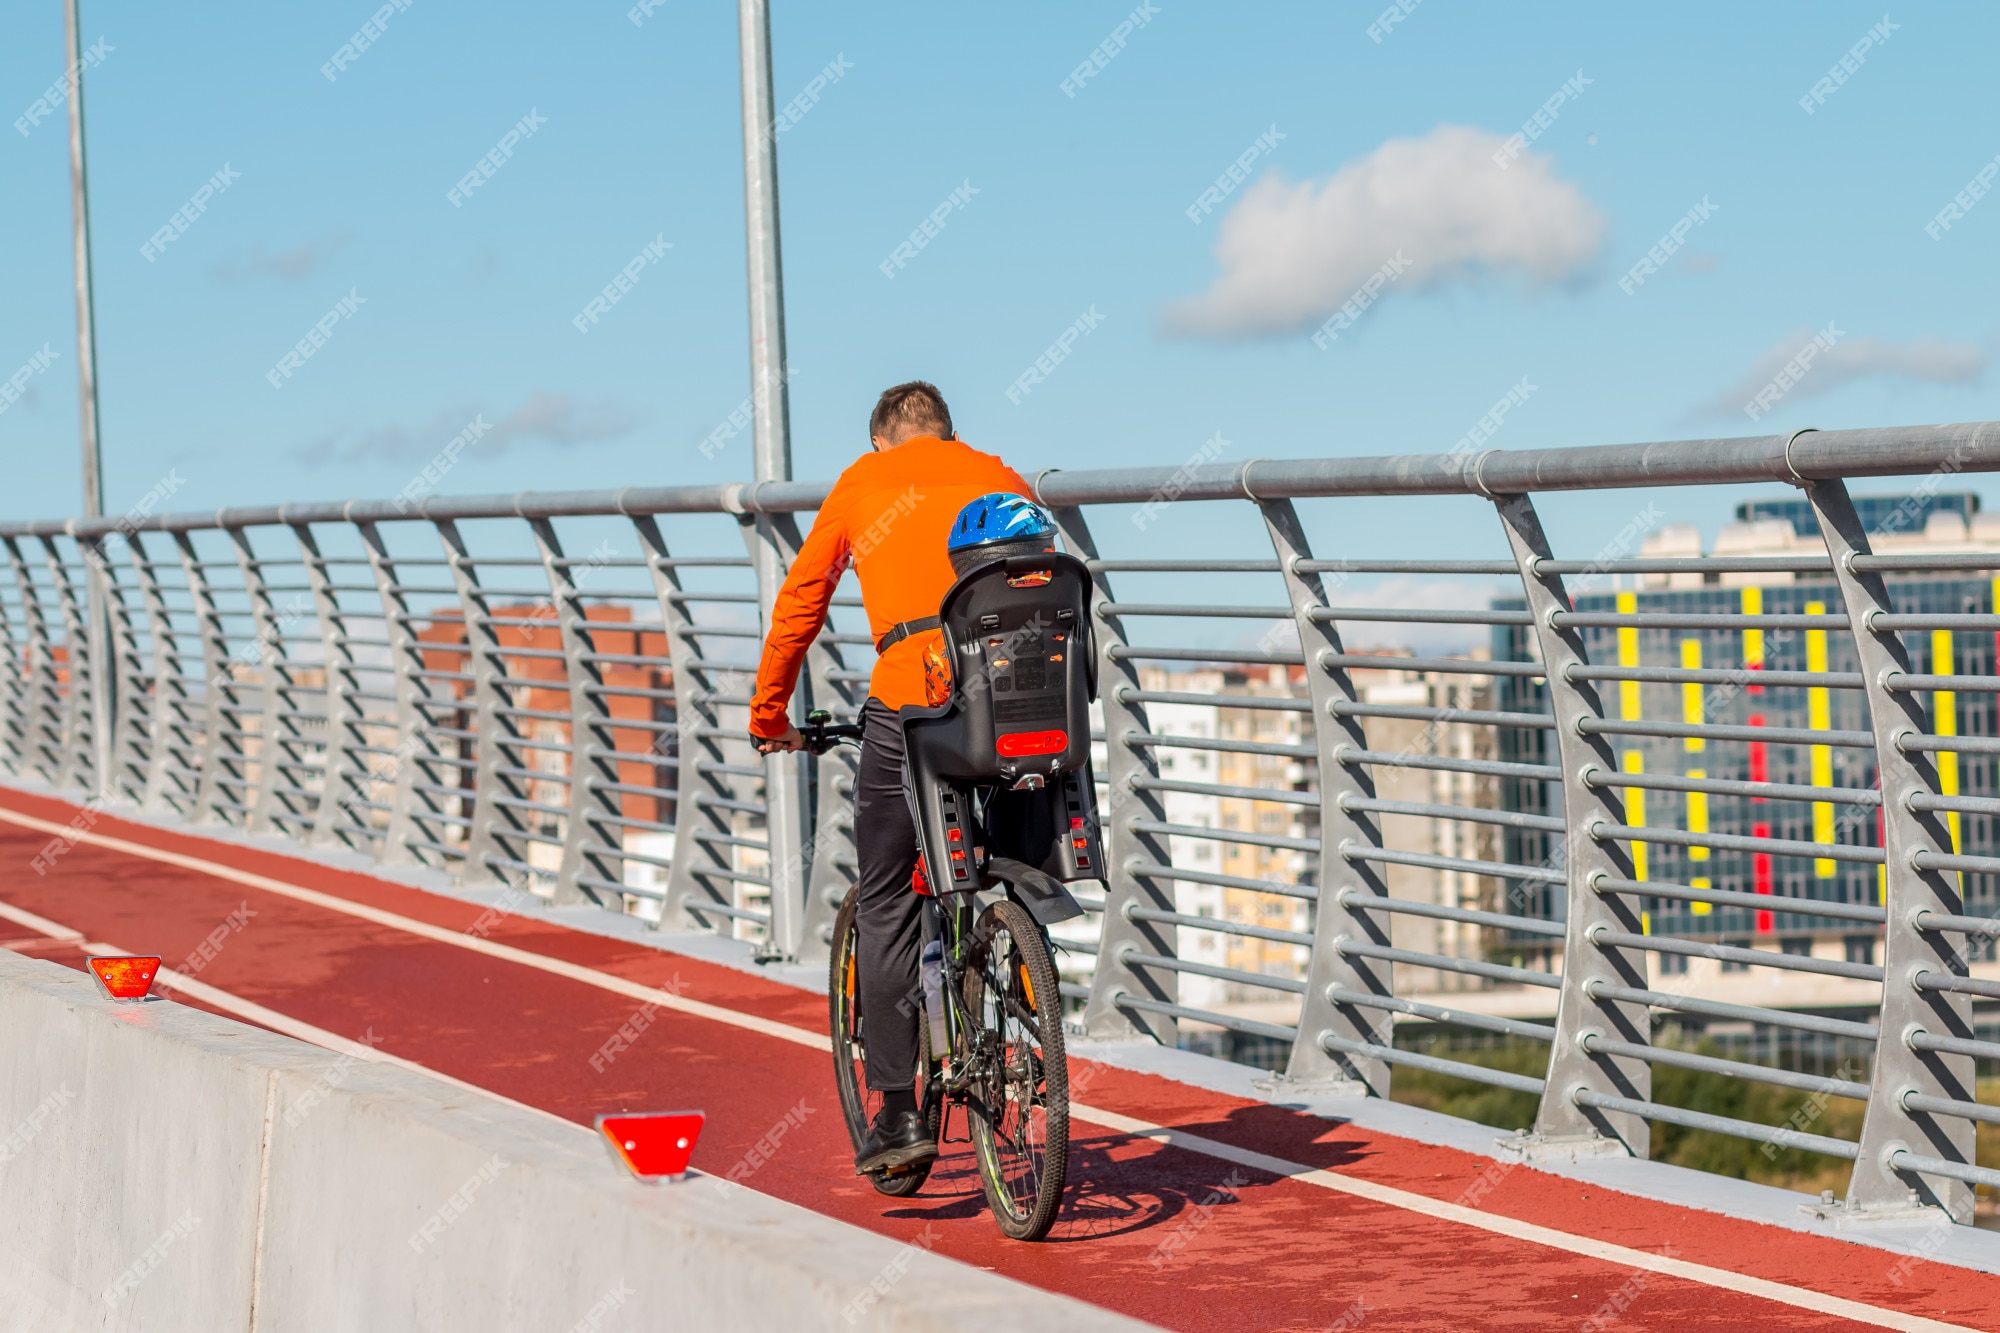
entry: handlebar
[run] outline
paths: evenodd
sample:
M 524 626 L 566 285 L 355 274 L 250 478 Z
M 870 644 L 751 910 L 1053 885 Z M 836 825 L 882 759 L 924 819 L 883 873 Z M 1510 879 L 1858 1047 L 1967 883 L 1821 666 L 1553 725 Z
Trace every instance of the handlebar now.
M 858 724 L 833 723 L 827 710 L 814 710 L 799 731 L 805 749 L 816 755 L 823 755 L 837 744 L 844 743 L 860 744 L 864 729 Z M 760 743 L 759 752 L 770 753 Z

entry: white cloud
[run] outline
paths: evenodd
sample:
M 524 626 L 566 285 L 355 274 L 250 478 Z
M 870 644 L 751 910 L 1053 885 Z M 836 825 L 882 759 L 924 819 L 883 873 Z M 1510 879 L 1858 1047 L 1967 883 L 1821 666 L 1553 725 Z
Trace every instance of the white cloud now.
M 1794 401 L 1824 395 L 1850 383 L 1870 377 L 1885 377 L 1932 384 L 1969 384 L 1981 380 L 1987 356 L 1978 346 L 1928 338 L 1900 344 L 1877 338 L 1836 338 L 1831 346 L 1820 352 L 1784 396 Z M 1737 416 L 1801 349 L 1815 340 L 1815 331 L 1808 328 L 1786 334 L 1759 356 L 1741 378 L 1700 406 L 1696 412 L 1725 416 Z
M 1169 333 L 1230 338 L 1294 332 L 1314 326 L 1351 297 L 1362 282 L 1400 251 L 1410 263 L 1396 288 L 1434 286 L 1500 271 L 1515 271 L 1537 284 L 1573 277 L 1594 261 L 1605 231 L 1604 217 L 1574 183 L 1556 178 L 1552 157 L 1527 151 L 1502 170 L 1492 156 L 1507 141 L 1500 135 L 1465 126 L 1442 125 L 1420 138 L 1391 140 L 1322 181 L 1287 182 L 1273 173 L 1254 184 L 1220 224 L 1214 251 L 1222 272 L 1205 294 L 1169 306 L 1164 323 Z
M 640 424 L 639 414 L 612 400 L 582 402 L 568 395 L 537 391 L 513 412 L 491 424 L 474 448 L 481 457 L 496 456 L 515 443 L 539 443 L 562 449 L 592 444 L 626 435 Z M 347 464 L 379 459 L 393 461 L 427 459 L 485 410 L 471 408 L 442 412 L 415 430 L 397 424 L 330 433 L 295 451 L 294 457 L 310 466 L 332 463 Z
M 314 275 L 352 239 L 351 231 L 341 230 L 322 237 L 311 239 L 291 249 L 274 252 L 266 250 L 261 244 L 253 246 L 247 253 L 212 265 L 209 270 L 210 276 L 218 282 L 234 283 L 255 277 L 274 277 L 289 281 L 296 281 Z

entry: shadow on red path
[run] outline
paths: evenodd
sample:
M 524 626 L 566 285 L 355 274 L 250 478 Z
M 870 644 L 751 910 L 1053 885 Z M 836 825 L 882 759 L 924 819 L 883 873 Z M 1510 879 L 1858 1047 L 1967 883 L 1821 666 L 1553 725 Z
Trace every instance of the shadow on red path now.
M 1082 1121 L 1072 1127 L 1071 1193 L 1051 1238 L 1034 1246 L 1004 1241 L 986 1214 L 968 1147 L 953 1143 L 918 1197 L 887 1200 L 854 1176 L 827 1055 L 804 1044 L 665 1009 L 628 1048 L 593 1069 L 592 1058 L 644 1003 L 583 982 L 155 858 L 149 852 L 199 858 L 460 933 L 475 928 L 499 943 L 823 1035 L 827 1018 L 821 998 L 729 968 L 524 917 L 493 917 L 480 907 L 292 857 L 98 816 L 90 835 L 140 844 L 129 850 L 80 841 L 41 876 L 28 867 L 50 833 L 0 821 L 0 902 L 125 949 L 159 954 L 177 968 L 235 911 L 242 922 L 199 967 L 200 982 L 332 1032 L 581 1123 L 616 1110 L 701 1107 L 710 1117 L 694 1166 L 727 1175 L 776 1124 L 802 1121 L 744 1183 L 818 1212 L 1177 1330 L 1582 1329 L 1779 1329 L 1906 1327 L 1887 1312 L 2000 1331 L 2000 1278 L 1624 1195 L 1525 1168 L 1508 1170 L 1477 1198 L 1483 1212 L 1879 1307 L 1883 1316 L 1841 1319 L 1708 1283 L 1626 1267 L 1318 1187 Z M 1071 1069 L 1080 1104 L 1450 1203 L 1494 1161 L 1080 1060 Z M 0 919 L 0 946 L 81 967 L 82 950 Z M 75 806 L 0 788 L 0 810 L 68 824 Z

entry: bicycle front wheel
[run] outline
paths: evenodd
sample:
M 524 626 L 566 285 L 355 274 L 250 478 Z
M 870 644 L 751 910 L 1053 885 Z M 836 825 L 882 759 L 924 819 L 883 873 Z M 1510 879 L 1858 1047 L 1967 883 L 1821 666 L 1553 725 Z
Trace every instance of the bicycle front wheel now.
M 1059 983 L 1044 935 L 1022 906 L 1008 899 L 988 906 L 979 919 L 963 982 L 974 1074 L 968 1098 L 971 1129 L 985 1193 L 1002 1233 L 1018 1240 L 1038 1240 L 1046 1234 L 1057 1215 L 1066 1181 L 1069 1109 L 1066 1062 Z

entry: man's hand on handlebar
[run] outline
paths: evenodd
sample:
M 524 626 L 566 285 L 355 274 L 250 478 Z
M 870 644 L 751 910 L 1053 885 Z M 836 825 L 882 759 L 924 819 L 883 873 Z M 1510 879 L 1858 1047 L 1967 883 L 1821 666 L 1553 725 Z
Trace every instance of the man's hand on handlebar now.
M 759 753 L 768 754 L 784 751 L 798 751 L 805 748 L 806 743 L 797 725 L 788 726 L 784 735 L 773 738 L 760 737 L 752 738 Z

